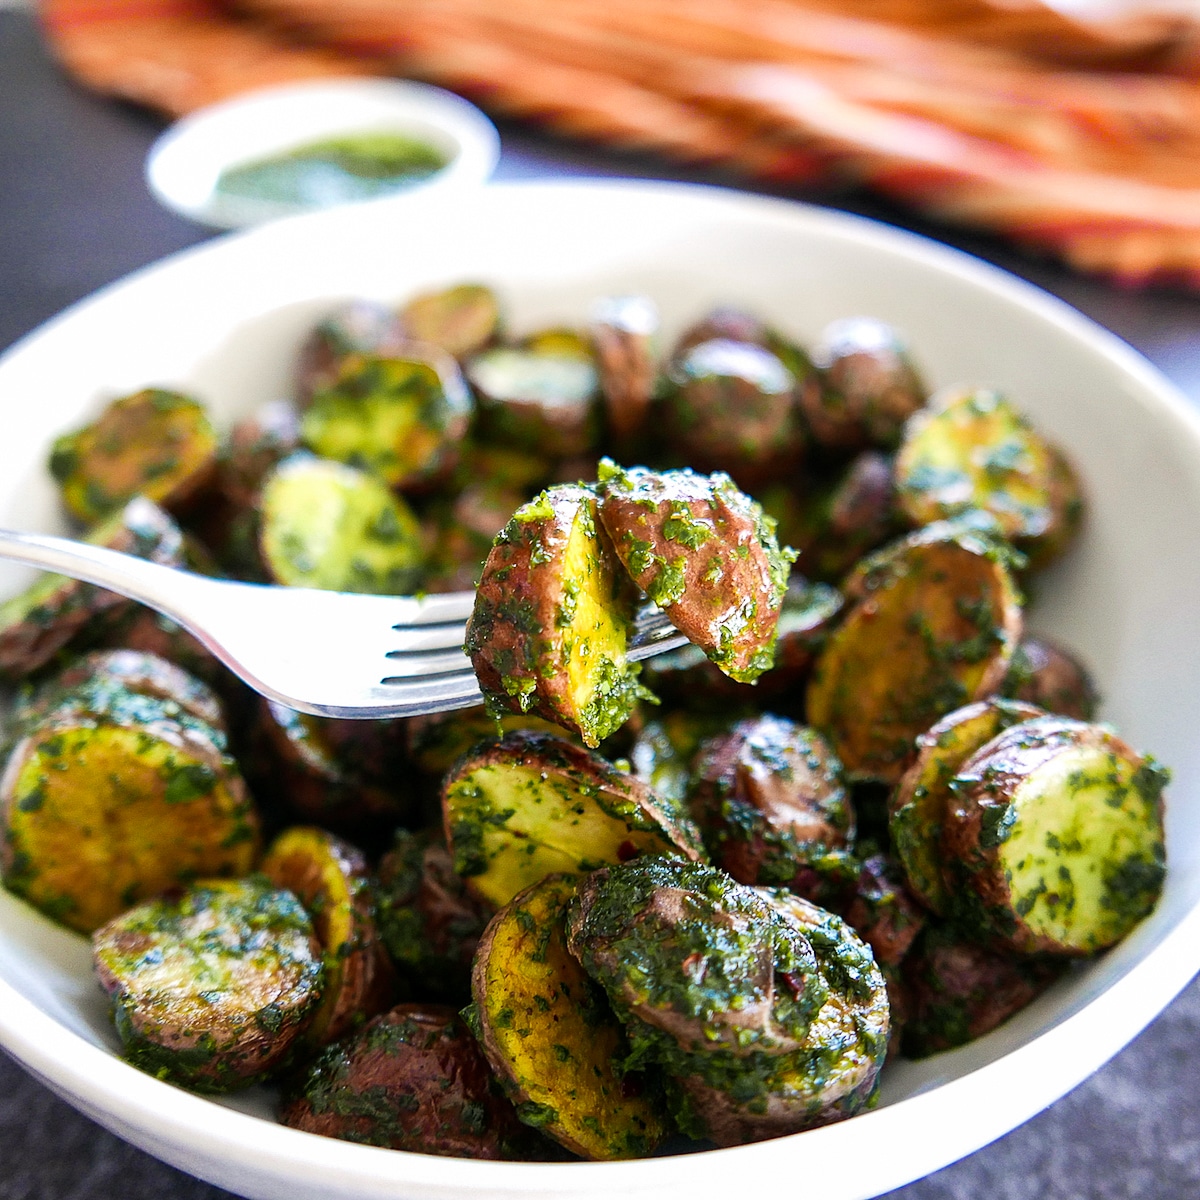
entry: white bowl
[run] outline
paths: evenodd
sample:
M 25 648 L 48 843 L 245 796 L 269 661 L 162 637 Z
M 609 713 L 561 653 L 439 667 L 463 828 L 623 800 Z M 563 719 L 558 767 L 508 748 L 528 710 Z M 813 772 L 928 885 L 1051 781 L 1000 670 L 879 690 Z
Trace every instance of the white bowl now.
M 192 389 L 224 420 L 288 391 L 292 355 L 312 321 L 336 300 L 353 296 L 400 300 L 417 289 L 479 279 L 500 289 L 517 328 L 582 319 L 599 293 L 644 291 L 660 301 L 669 335 L 717 301 L 750 306 L 804 341 L 834 317 L 866 312 L 893 322 L 907 332 L 933 385 L 975 381 L 1002 386 L 1071 452 L 1087 484 L 1091 507 L 1081 543 L 1041 585 L 1031 624 L 1073 646 L 1093 665 L 1106 698 L 1104 712 L 1133 742 L 1175 768 L 1168 796 L 1168 878 L 1160 907 L 1122 945 L 1076 972 L 1000 1029 L 967 1047 L 923 1061 L 889 1066 L 879 1109 L 844 1123 L 760 1144 L 675 1158 L 611 1164 L 487 1163 L 400 1153 L 319 1138 L 273 1124 L 265 1092 L 216 1103 L 168 1086 L 120 1062 L 84 942 L 0 893 L 0 1043 L 52 1088 L 99 1122 L 152 1153 L 225 1188 L 264 1200 L 565 1197 L 703 1200 L 798 1179 L 808 1200 L 859 1200 L 902 1185 L 978 1148 L 1036 1113 L 1098 1068 L 1173 999 L 1200 964 L 1200 565 L 1176 531 L 1200 529 L 1200 420 L 1173 388 L 1132 350 L 1060 302 L 993 268 L 935 244 L 858 219 L 778 201 L 676 186 L 587 183 L 499 186 L 449 199 L 415 197 L 402 210 L 379 204 L 297 218 L 185 252 L 85 300 L 0 359 L 0 526 L 55 529 L 57 500 L 44 465 L 49 439 L 94 412 L 107 398 L 151 383 Z M 4 567 L 0 595 L 29 577 Z
M 153 144 L 146 160 L 146 181 L 152 193 L 165 206 L 196 222 L 222 229 L 238 228 L 299 213 L 301 205 L 227 195 L 216 188 L 220 174 L 227 168 L 287 151 L 333 136 L 380 131 L 404 134 L 434 147 L 447 160 L 444 168 L 387 199 L 404 201 L 409 195 L 432 188 L 442 192 L 481 185 L 489 179 L 499 157 L 499 135 L 487 116 L 463 98 L 430 85 L 394 79 L 350 78 L 267 87 L 200 109 L 172 125 Z

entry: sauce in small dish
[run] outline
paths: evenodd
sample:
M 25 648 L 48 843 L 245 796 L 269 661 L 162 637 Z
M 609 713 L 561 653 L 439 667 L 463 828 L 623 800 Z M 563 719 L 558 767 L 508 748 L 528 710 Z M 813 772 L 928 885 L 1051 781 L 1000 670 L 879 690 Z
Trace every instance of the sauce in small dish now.
M 195 112 L 169 128 L 153 146 L 146 164 L 147 185 L 162 204 L 187 218 L 217 228 L 237 228 L 319 208 L 398 196 L 414 189 L 474 187 L 488 180 L 499 154 L 499 139 L 487 116 L 453 93 L 407 81 L 363 78 L 265 88 Z

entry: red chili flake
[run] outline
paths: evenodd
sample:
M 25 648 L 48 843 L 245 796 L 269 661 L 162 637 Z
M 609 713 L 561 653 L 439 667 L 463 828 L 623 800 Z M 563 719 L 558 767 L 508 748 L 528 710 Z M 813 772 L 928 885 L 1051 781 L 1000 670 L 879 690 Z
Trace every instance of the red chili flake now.
M 781 972 L 778 977 L 785 983 L 794 1000 L 799 1000 L 804 993 L 806 984 L 806 977 L 802 974 L 795 972 Z
M 619 862 L 624 863 L 630 861 L 638 856 L 638 849 L 629 839 L 621 843 L 617 849 L 617 855 Z

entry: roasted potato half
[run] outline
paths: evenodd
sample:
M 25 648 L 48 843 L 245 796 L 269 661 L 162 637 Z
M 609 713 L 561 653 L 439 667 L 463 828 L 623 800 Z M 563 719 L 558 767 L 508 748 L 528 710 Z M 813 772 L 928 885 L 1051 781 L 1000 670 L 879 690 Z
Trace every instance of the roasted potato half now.
M 542 734 L 515 732 L 466 756 L 446 778 L 442 792 L 446 836 L 457 873 L 466 877 L 473 892 L 498 907 L 551 872 L 580 873 L 645 854 L 672 855 L 697 860 L 704 856 L 699 834 L 685 813 L 633 775 L 622 772 L 598 756 L 568 742 Z
M 314 396 L 334 383 L 347 359 L 353 355 L 401 353 L 412 336 L 394 310 L 382 302 L 356 298 L 337 306 L 316 325 L 301 345 L 296 362 L 296 394 L 301 407 L 307 407 Z
M 828 737 L 851 779 L 894 783 L 904 771 L 916 738 L 947 712 L 999 689 L 1021 634 L 1022 614 L 1009 565 L 1010 553 L 988 518 L 981 514 L 929 526 L 868 558 L 845 583 L 849 609 L 818 658 L 807 692 L 808 721 Z
M 404 992 L 419 999 L 461 1005 L 470 999 L 470 971 L 479 940 L 496 909 L 470 892 L 464 879 L 455 873 L 453 861 L 439 829 L 415 832 L 399 829 L 379 866 L 378 901 L 378 930 L 398 973 Z
M 315 394 L 301 421 L 301 441 L 316 454 L 371 472 L 392 487 L 406 492 L 427 490 L 450 473 L 472 416 L 473 400 L 455 361 L 437 348 L 412 345 L 401 355 L 354 355 L 345 360 L 333 384 Z
M 521 1126 L 511 1105 L 499 1095 L 474 1037 L 453 1009 L 432 1005 L 403 1004 L 371 1020 L 365 1027 L 329 1046 L 290 1082 L 278 1115 L 283 1124 L 312 1133 L 362 1144 L 418 1153 L 490 1160 L 531 1156 L 527 1131 Z
M 801 393 L 802 411 L 814 441 L 823 448 L 843 452 L 875 447 L 890 449 L 899 441 L 906 420 L 925 404 L 926 390 L 903 336 L 890 324 L 872 317 L 849 317 L 833 322 L 822 331 L 813 347 L 812 358 L 821 376 L 821 387 Z
M 500 303 L 494 292 L 485 285 L 466 283 L 412 297 L 399 311 L 400 324 L 412 339 L 438 347 L 461 361 L 484 349 L 498 334 L 501 322 Z
M 577 890 L 577 876 L 552 875 L 519 894 L 492 919 L 480 942 L 472 973 L 473 1004 L 469 1017 L 490 1064 L 522 1118 L 576 1154 L 593 1161 L 645 1157 L 664 1139 L 670 1127 L 664 1111 L 649 1090 L 629 1088 L 619 1067 L 630 1049 L 603 992 L 566 948 L 566 916 Z
M 696 767 L 690 802 L 714 862 L 741 883 L 789 887 L 816 861 L 852 846 L 855 830 L 853 807 L 841 777 L 841 765 L 823 738 L 813 730 L 784 718 L 766 714 L 738 722 L 729 732 L 708 742 Z
M 258 546 L 270 577 L 277 583 L 339 591 L 400 595 L 413 591 L 419 581 L 424 559 L 422 532 L 413 511 L 378 478 L 350 466 L 302 453 L 286 458 L 267 477 L 261 490 Z
M 988 388 L 951 390 L 938 396 L 907 425 L 895 463 L 897 502 L 909 521 L 918 526 L 973 508 L 992 513 L 1004 535 L 1029 557 L 1031 568 L 1040 568 L 1064 551 L 1078 529 L 1083 509 L 1079 480 L 1062 452 L 1041 436 L 1006 397 Z
M 589 327 L 596 358 L 607 428 L 616 445 L 629 448 L 639 445 L 646 433 L 657 381 L 656 342 L 661 323 L 657 306 L 647 296 L 606 296 L 593 305 Z
M 561 338 L 519 347 L 508 346 L 494 347 L 472 357 L 466 365 L 466 375 L 479 400 L 479 430 L 484 437 L 502 445 L 557 459 L 583 455 L 593 448 L 599 432 L 599 377 L 587 344 Z
M 21 679 L 49 663 L 55 654 L 91 625 L 99 615 L 129 609 L 131 602 L 115 593 L 61 575 L 45 573 L 21 594 L 0 603 L 0 675 L 10 680 Z M 169 566 L 183 566 L 183 537 L 179 528 L 166 512 L 144 497 L 137 497 L 95 528 L 83 539 L 91 545 L 107 547 Z
M 640 467 L 625 470 L 606 458 L 600 465 L 600 518 L 628 574 L 690 640 L 701 647 L 718 667 L 737 682 L 752 682 L 773 664 L 776 627 L 787 588 L 793 552 L 777 545 L 773 521 L 725 475 L 702 476 L 688 470 L 656 472 Z
M 662 418 L 671 430 L 672 450 L 698 470 L 728 472 L 745 488 L 788 475 L 803 460 L 806 438 L 796 402 L 797 380 L 780 357 L 764 345 L 720 337 L 689 346 L 672 361 L 667 374 L 669 385 L 663 403 Z
M 1043 716 L 1008 728 L 974 754 L 958 771 L 941 838 L 943 862 L 962 910 L 960 916 L 1003 945 L 1022 953 L 1089 955 L 1111 946 L 1130 932 L 1156 905 L 1165 873 L 1163 792 L 1170 773 L 1150 757 L 1135 752 L 1108 727 L 1059 717 Z
M 65 712 L 80 713 L 132 723 L 138 719 L 139 708 L 146 699 L 163 703 L 171 716 L 196 729 L 223 749 L 226 742 L 222 708 L 215 691 L 179 666 L 152 653 L 124 648 L 91 651 L 23 696 L 15 711 L 14 725 L 19 729 Z
M 1076 657 L 1060 646 L 1042 637 L 1027 636 L 1020 642 L 1001 690 L 1003 694 L 1015 700 L 1036 705 L 1047 712 L 1089 721 L 1095 717 L 1101 699 L 1090 673 Z
M 111 1002 L 114 1020 L 128 1061 L 151 1074 L 199 1091 L 224 1092 L 259 1082 L 284 1065 L 312 1015 L 321 993 L 323 974 L 322 955 L 306 912 L 291 892 L 276 890 L 260 878 L 199 883 L 180 896 L 147 901 L 95 931 L 93 946 L 96 973 Z
M 877 451 L 862 451 L 835 474 L 815 477 L 797 503 L 798 513 L 788 520 L 788 537 L 794 537 L 806 572 L 816 579 L 837 583 L 863 557 L 906 529 L 895 500 L 893 459 Z
M 48 468 L 61 487 L 63 501 L 70 514 L 88 526 L 104 519 L 139 494 L 174 512 L 186 509 L 211 484 L 216 471 L 218 438 L 201 403 L 190 397 L 159 388 L 149 388 L 111 402 L 96 421 L 75 432 L 60 436 L 53 445 Z
M 905 958 L 926 921 L 926 913 L 911 897 L 903 879 L 903 872 L 889 856 L 875 854 L 863 861 L 852 899 L 843 908 L 841 915 L 855 932 L 871 948 L 876 961 L 882 969 L 898 967 Z
M 324 979 L 320 1001 L 305 1038 L 316 1045 L 332 1041 L 391 1006 L 395 981 L 391 965 L 377 931 L 375 893 L 366 858 L 357 848 L 323 829 L 297 826 L 283 832 L 270 844 L 258 869 L 276 887 L 294 894 L 310 914 L 316 936 L 324 952 Z
M 886 988 L 868 950 L 838 918 L 787 894 L 742 887 L 714 868 L 656 858 L 598 871 L 583 881 L 569 920 L 569 947 L 604 988 L 626 1025 L 636 1061 L 656 1062 L 668 1077 L 668 1094 L 682 1131 L 727 1145 L 773 1137 L 851 1114 L 869 1101 L 888 1038 Z
M 366 721 L 320 717 L 298 712 L 263 698 L 256 698 L 256 716 L 263 760 L 253 781 L 260 790 L 275 797 L 294 819 L 320 823 L 345 832 L 381 819 L 392 823 L 410 818 L 418 806 L 405 751 L 405 731 L 401 719 Z
M 732 306 L 723 305 L 715 308 L 686 328 L 677 340 L 670 356 L 673 362 L 682 359 L 690 349 L 702 343 L 714 340 L 726 340 L 741 343 L 748 343 L 766 347 L 770 340 L 770 330 L 760 318 L 751 313 Z
M 1029 1004 L 1065 972 L 1065 961 L 1036 956 L 1022 956 L 989 948 L 965 937 L 951 926 L 929 923 L 904 961 L 902 975 L 907 1010 L 901 1037 L 903 1054 L 916 1060 L 965 1044 L 989 1033 Z
M 239 876 L 251 869 L 258 847 L 258 818 L 235 763 L 226 752 L 224 734 L 190 709 L 149 689 L 139 691 L 117 675 L 97 673 L 73 687 L 55 684 L 19 718 L 0 784 L 0 866 L 5 886 L 68 927 L 88 933 L 140 900 L 204 876 Z M 217 709 L 215 699 L 196 681 L 189 681 L 207 710 Z M 160 677 L 183 673 L 161 662 Z M 127 653 L 132 661 L 150 657 Z
M 793 570 L 777 623 L 774 664 L 751 684 L 740 683 L 721 671 L 697 645 L 691 644 L 649 658 L 643 663 L 641 678 L 646 687 L 666 705 L 677 705 L 694 712 L 719 712 L 731 718 L 743 709 L 753 712 L 773 704 L 785 705 L 789 712 L 802 697 L 814 661 L 844 604 L 841 594 L 828 584 L 810 583 Z
M 1020 702 L 994 698 L 964 706 L 946 715 L 916 739 L 916 758 L 900 778 L 888 801 L 890 844 L 904 870 L 908 887 L 927 909 L 944 917 L 950 909 L 950 897 L 943 874 L 941 842 L 946 810 L 952 799 L 952 789 L 959 771 L 972 755 L 1007 727 L 1044 715 L 1042 709 Z
M 539 715 L 578 734 L 588 746 L 595 746 L 624 723 L 642 692 L 637 681 L 637 668 L 626 661 L 626 647 L 634 612 L 633 594 L 624 581 L 605 532 L 598 522 L 596 495 L 585 485 L 564 485 L 550 489 L 519 509 L 498 536 L 484 566 L 465 643 L 491 713 L 524 712 Z

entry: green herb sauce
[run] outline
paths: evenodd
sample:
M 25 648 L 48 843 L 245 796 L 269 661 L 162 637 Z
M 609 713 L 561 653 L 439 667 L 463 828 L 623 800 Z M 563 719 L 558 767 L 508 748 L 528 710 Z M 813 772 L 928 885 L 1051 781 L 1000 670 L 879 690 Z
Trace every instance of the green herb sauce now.
M 221 173 L 215 187 L 220 196 L 315 208 L 387 196 L 429 179 L 445 168 L 447 160 L 441 151 L 428 143 L 396 132 L 376 131 L 349 134 L 305 144 L 274 155 L 234 165 Z

